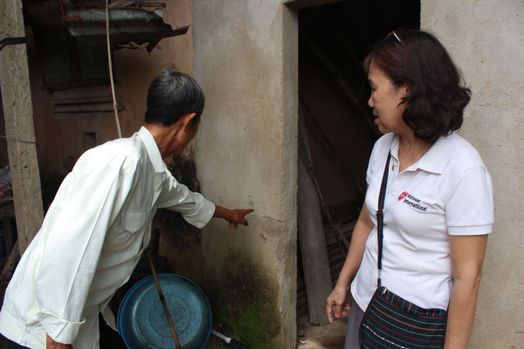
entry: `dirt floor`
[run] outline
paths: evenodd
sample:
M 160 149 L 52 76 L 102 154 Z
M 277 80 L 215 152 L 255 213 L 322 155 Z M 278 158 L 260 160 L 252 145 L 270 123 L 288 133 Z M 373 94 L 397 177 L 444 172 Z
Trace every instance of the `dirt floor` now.
M 347 319 L 336 320 L 333 325 L 321 326 L 313 326 L 309 323 L 308 318 L 304 317 L 297 320 L 297 336 L 298 340 L 297 349 L 342 349 L 344 344 L 344 339 L 347 323 Z
M 344 339 L 347 323 L 347 319 L 337 319 L 333 325 L 323 326 L 312 326 L 306 316 L 297 320 L 297 345 L 296 349 L 342 349 L 344 344 Z M 125 346 L 118 334 L 107 327 L 101 318 L 101 349 L 125 349 Z M 217 348 L 227 348 L 227 345 L 221 345 L 221 341 L 212 336 L 208 347 Z

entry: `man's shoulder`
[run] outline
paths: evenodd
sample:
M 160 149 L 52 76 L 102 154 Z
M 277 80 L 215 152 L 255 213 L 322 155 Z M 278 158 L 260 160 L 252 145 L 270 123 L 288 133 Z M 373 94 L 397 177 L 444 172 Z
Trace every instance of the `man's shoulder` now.
M 137 141 L 137 137 L 133 136 L 127 138 L 121 138 L 109 141 L 106 142 L 96 147 L 91 149 L 102 152 L 110 152 L 130 154 L 135 153 L 139 153 L 141 149 L 141 143 Z
M 110 141 L 90 149 L 85 152 L 80 158 L 77 163 L 77 166 L 86 163 L 96 163 L 98 167 L 116 167 L 135 168 L 141 157 L 142 151 L 140 142 L 137 142 L 136 137 L 132 137 L 128 138 L 122 138 Z

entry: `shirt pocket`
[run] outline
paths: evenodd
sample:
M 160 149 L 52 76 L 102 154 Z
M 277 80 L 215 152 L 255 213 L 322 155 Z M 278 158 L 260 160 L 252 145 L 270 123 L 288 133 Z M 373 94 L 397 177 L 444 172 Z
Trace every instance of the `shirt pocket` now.
M 147 217 L 147 213 L 146 210 L 127 210 L 122 215 L 122 226 L 124 230 L 130 233 L 134 233 L 141 229 L 144 225 Z
M 104 246 L 105 249 L 110 250 L 122 250 L 127 249 L 138 244 L 139 249 L 144 235 L 139 233 L 143 228 L 147 220 L 147 210 L 126 210 L 121 215 L 116 223 L 108 234 Z

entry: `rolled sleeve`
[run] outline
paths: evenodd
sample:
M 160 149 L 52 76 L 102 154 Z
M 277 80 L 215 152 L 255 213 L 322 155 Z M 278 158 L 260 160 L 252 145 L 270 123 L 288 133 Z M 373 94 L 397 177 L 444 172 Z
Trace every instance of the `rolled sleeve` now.
M 62 319 L 58 315 L 51 312 L 43 308 L 40 312 L 40 319 L 44 325 L 47 334 L 55 341 L 59 343 L 68 344 L 72 344 L 77 337 L 81 327 L 85 321 L 75 322 L 69 321 Z

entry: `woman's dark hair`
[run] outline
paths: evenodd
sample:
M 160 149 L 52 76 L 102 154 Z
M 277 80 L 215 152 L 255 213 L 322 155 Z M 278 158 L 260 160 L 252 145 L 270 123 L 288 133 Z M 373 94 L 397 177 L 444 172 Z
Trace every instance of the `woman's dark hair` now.
M 459 129 L 463 121 L 463 110 L 469 102 L 471 93 L 469 89 L 465 87 L 460 74 L 446 50 L 436 37 L 429 33 L 418 30 L 400 30 L 391 33 L 379 42 L 367 56 L 364 62 L 364 68 L 367 74 L 371 61 L 386 74 L 395 86 L 399 87 L 407 83 L 409 92 L 402 102 L 407 104 L 403 116 L 404 122 L 413 129 L 417 138 L 433 143 L 442 135 L 447 135 L 451 132 Z
M 196 113 L 196 117 L 192 120 L 198 121 L 203 111 L 205 99 L 203 91 L 196 81 L 188 75 L 172 68 L 168 68 L 161 71 L 159 75 L 152 82 L 148 92 L 147 101 L 147 109 L 145 115 L 145 123 L 157 123 L 165 126 L 169 126 L 175 123 L 184 115 L 188 113 Z

